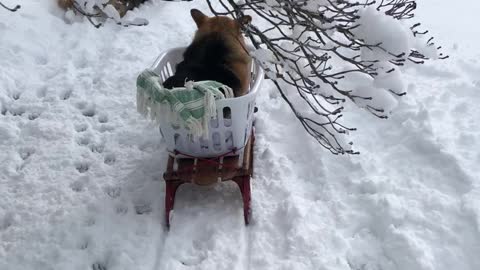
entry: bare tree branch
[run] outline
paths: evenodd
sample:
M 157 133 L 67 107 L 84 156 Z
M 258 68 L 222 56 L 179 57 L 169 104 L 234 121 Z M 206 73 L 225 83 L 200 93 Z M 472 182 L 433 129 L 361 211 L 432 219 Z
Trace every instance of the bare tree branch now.
M 1 2 L 0 1 L 0 6 L 9 11 L 14 12 L 15 12 L 21 8 L 21 6 L 19 5 L 14 6 L 16 7 L 10 8 L 6 6 L 6 5 Z
M 247 0 L 243 1 L 219 0 L 224 10 L 218 12 L 213 6 L 214 0 L 207 0 L 210 10 L 216 15 L 229 15 L 240 18 L 246 12 L 255 14 L 258 19 L 266 23 L 263 29 L 253 24 L 246 26 L 243 30 L 256 49 L 272 55 L 267 59 L 254 53 L 253 57 L 260 62 L 268 77 L 272 79 L 280 94 L 307 132 L 333 154 L 359 154 L 350 148 L 351 143 L 342 142 L 339 137 L 356 129 L 347 127 L 340 123 L 346 102 L 351 102 L 360 106 L 379 118 L 388 118 L 386 110 L 371 103 L 372 97 L 356 94 L 354 90 L 341 84 L 350 74 L 362 74 L 373 79 L 381 73 L 390 74 L 396 69 L 379 70 L 380 60 L 362 60 L 361 53 L 367 51 L 378 51 L 388 56 L 388 63 L 395 66 L 401 66 L 408 62 L 420 64 L 429 58 L 416 50 L 402 53 L 392 53 L 382 43 L 372 44 L 358 38 L 355 32 L 360 25 L 358 22 L 360 18 L 359 10 L 368 7 L 374 7 L 378 11 L 397 20 L 407 20 L 413 18 L 416 7 L 415 0 L 366 0 L 362 3 L 348 0 L 327 0 L 323 1 L 295 0 Z M 410 29 L 415 37 L 419 37 L 429 32 L 417 30 L 421 24 L 414 24 Z M 333 58 L 349 68 L 341 70 L 334 68 Z M 385 90 L 395 96 L 404 96 L 405 92 L 396 92 L 390 89 Z M 435 46 L 431 37 L 427 42 L 427 46 Z M 439 59 L 448 57 L 440 53 Z M 296 89 L 296 93 L 292 93 L 292 89 Z

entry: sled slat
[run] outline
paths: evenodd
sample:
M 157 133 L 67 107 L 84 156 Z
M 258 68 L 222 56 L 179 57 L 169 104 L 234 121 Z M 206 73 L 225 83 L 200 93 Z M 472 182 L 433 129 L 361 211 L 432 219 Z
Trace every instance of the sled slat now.
M 237 173 L 239 165 L 239 156 L 230 156 L 228 157 L 224 157 L 221 172 L 221 176 L 222 180 L 231 179 L 232 179 L 239 173 Z
M 206 160 L 197 159 L 197 163 L 196 166 L 197 168 L 194 177 L 194 183 L 200 185 L 209 185 L 214 183 L 218 181 L 218 165 L 214 164 L 211 163 Z M 217 162 L 216 159 L 215 162 Z

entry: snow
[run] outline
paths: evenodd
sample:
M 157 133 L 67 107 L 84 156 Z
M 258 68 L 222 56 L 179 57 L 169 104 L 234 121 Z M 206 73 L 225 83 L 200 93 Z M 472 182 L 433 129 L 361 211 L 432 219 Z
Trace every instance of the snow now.
M 358 15 L 360 16 L 358 21 L 359 27 L 352 30 L 356 37 L 364 41 L 366 44 L 373 45 L 381 44 L 381 47 L 387 51 L 396 55 L 409 52 L 413 38 L 411 31 L 401 21 L 386 15 L 382 11 L 377 11 L 375 7 L 367 7 L 360 10 Z M 389 54 L 378 49 L 373 49 L 372 51 L 368 50 L 362 51 L 362 60 L 389 60 L 393 58 Z
M 459 0 L 453 12 L 449 1 L 422 0 L 418 2 L 418 17 L 443 46 L 450 59 L 428 63 L 422 66 L 409 65 L 394 84 L 409 93 L 398 101 L 389 120 L 381 120 L 358 108 L 350 108 L 345 114 L 345 124 L 359 128 L 348 136 L 360 156 L 332 156 L 305 133 L 271 83 L 266 82 L 257 100 L 259 110 L 256 121 L 255 172 L 252 188 L 253 222 L 248 228 L 244 226 L 239 192 L 232 183 L 210 187 L 182 186 L 178 192 L 170 232 L 163 229 L 163 173 L 166 159 L 165 144 L 160 140 L 158 129 L 135 111 L 135 78 L 164 49 L 188 44 L 195 28 L 188 11 L 192 7 L 207 11 L 206 3 L 152 1 L 133 11 L 134 15 L 149 20 L 149 26 L 124 28 L 112 22 L 97 30 L 82 18 L 66 24 L 62 13 L 51 1 L 30 0 L 16 14 L 0 9 L 0 246 L 0 270 L 75 269 L 314 269 L 334 270 L 353 269 L 378 270 L 480 270 L 480 175 L 479 171 L 480 101 L 480 54 L 477 29 L 471 26 L 480 4 L 473 0 Z M 1 0 L 10 7 L 18 1 Z M 380 76 L 374 84 L 384 87 Z
M 112 18 L 117 22 L 121 20 L 118 12 L 111 4 L 107 4 L 102 10 L 108 17 Z

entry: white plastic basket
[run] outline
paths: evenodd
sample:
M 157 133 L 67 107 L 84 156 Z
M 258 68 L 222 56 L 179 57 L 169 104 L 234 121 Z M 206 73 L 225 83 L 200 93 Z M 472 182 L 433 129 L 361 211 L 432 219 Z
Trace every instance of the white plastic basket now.
M 254 116 L 255 100 L 257 94 L 263 80 L 264 74 L 260 66 L 253 61 L 252 64 L 252 78 L 248 94 L 238 97 L 220 100 L 216 100 L 217 118 L 211 120 L 209 124 L 208 138 L 195 138 L 187 133 L 189 132 L 183 126 L 175 127 L 164 118 L 160 120 L 160 131 L 166 141 L 167 149 L 171 152 L 178 151 L 178 152 L 197 157 L 211 157 L 225 154 L 235 149 L 241 150 L 247 143 L 251 133 Z M 181 47 L 169 50 L 161 54 L 155 62 L 152 68 L 160 77 L 162 82 L 174 74 L 176 65 L 183 60 L 183 53 L 185 48 Z

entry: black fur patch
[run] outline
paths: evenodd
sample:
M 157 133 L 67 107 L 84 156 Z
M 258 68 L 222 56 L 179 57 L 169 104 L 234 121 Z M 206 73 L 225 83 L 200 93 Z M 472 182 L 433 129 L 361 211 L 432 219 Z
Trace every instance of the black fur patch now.
M 211 34 L 194 41 L 193 43 L 189 45 L 184 53 L 184 60 L 177 65 L 175 75 L 167 79 L 163 84 L 164 87 L 170 89 L 174 87 L 183 87 L 186 80 L 200 81 L 205 80 L 212 80 L 217 81 L 230 87 L 233 89 L 235 96 L 241 89 L 241 83 L 239 79 L 228 66 L 228 58 L 232 53 L 226 45 L 226 43 L 223 37 L 217 34 Z

